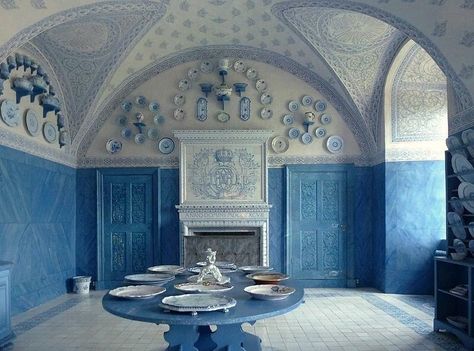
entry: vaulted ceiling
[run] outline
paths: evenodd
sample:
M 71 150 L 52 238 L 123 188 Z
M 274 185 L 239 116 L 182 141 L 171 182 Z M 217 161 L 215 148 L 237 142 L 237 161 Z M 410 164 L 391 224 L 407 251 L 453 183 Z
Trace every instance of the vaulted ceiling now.
M 273 0 L 206 0 L 118 1 L 0 0 L 0 60 L 19 47 L 39 52 L 53 69 L 61 87 L 73 142 L 73 149 L 77 150 L 86 137 L 98 129 L 97 119 L 107 102 L 111 101 L 119 88 L 130 83 L 144 71 L 171 59 L 175 62 L 190 60 L 189 51 L 197 50 L 233 49 L 243 54 L 249 51 L 262 53 L 260 60 L 272 53 L 317 76 L 348 105 L 351 116 L 365 130 L 370 143 L 376 145 L 384 82 L 391 63 L 400 48 L 408 38 L 415 40 L 433 57 L 447 77 L 457 97 L 456 110 L 461 111 L 472 107 L 472 95 L 474 91 L 474 20 L 474 0 L 363 0 L 359 1 L 325 0 L 301 0 L 281 2 Z

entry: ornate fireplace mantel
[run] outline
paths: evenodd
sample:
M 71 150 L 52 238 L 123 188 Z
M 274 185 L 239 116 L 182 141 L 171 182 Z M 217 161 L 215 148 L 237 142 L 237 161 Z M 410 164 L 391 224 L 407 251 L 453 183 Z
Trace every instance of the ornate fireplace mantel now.
M 196 239 L 210 240 L 212 232 L 218 238 L 228 238 L 233 235 L 231 245 L 236 245 L 238 236 L 233 234 L 241 230 L 247 248 L 249 237 L 245 234 L 249 229 L 253 230 L 255 243 L 254 247 L 259 251 L 254 253 L 258 259 L 257 264 L 268 264 L 268 223 L 270 206 L 268 202 L 267 157 L 266 158 L 267 143 L 272 131 L 256 130 L 212 130 L 202 131 L 194 130 L 188 131 L 181 130 L 173 132 L 180 142 L 180 204 L 176 206 L 179 212 L 180 224 L 180 242 L 181 264 L 190 264 L 185 257 L 189 256 L 192 248 L 187 245 L 188 241 L 196 245 Z M 236 251 L 243 250 L 237 243 Z M 214 248 L 222 251 L 230 248 Z M 199 235 L 205 231 L 206 235 Z

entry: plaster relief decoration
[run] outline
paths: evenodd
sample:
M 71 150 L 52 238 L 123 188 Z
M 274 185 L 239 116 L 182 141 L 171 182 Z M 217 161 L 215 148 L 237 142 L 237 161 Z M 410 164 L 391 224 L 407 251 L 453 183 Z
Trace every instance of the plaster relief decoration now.
M 189 257 L 195 257 L 194 248 L 209 243 L 216 244 L 216 238 L 221 238 L 220 243 L 232 241 L 235 245 L 234 253 L 224 249 L 230 257 L 241 249 L 240 245 L 255 247 L 260 249 L 256 252 L 258 264 L 268 264 L 268 236 L 269 216 L 267 168 L 266 154 L 267 150 L 267 140 L 273 132 L 261 130 L 181 130 L 173 132 L 180 143 L 180 203 L 177 207 L 179 212 L 180 224 L 180 243 L 181 263 L 188 263 Z

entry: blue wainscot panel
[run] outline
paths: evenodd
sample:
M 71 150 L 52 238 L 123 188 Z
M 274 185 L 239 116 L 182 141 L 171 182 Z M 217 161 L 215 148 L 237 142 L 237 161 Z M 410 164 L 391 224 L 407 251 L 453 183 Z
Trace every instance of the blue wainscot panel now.
M 75 243 L 76 181 L 74 169 L 4 147 L 0 146 L 0 217 L 0 259 L 13 262 L 12 275 L 12 310 L 14 314 L 24 311 L 66 292 L 66 281 L 75 274 Z
M 161 236 L 161 255 L 163 264 L 179 264 L 179 219 L 178 212 L 175 206 L 179 204 L 179 169 L 162 169 L 160 172 L 160 187 L 161 191 L 160 200 L 160 220 L 159 225 Z
M 372 239 L 373 245 L 373 257 L 372 259 L 374 264 L 373 273 L 373 283 L 376 288 L 382 291 L 385 289 L 385 214 L 385 163 L 373 166 L 373 189 L 372 193 L 373 203 L 372 209 L 373 209 L 372 217 L 373 225 L 373 235 Z
M 268 172 L 268 188 L 269 202 L 272 206 L 269 217 L 269 245 L 270 265 L 276 270 L 282 272 L 285 266 L 284 262 L 285 252 L 284 241 L 285 243 L 286 213 L 285 205 L 286 199 L 286 183 L 285 168 L 270 168 Z

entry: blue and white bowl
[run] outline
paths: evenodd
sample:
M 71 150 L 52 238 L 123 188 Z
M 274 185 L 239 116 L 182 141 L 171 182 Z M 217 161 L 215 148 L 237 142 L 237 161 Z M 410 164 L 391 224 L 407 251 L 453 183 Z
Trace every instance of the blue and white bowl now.
M 124 112 L 130 112 L 132 108 L 133 105 L 132 104 L 130 101 L 124 101 L 121 103 L 121 107 Z
M 120 140 L 115 139 L 111 138 L 106 143 L 106 149 L 108 153 L 113 154 L 119 153 L 122 149 L 122 144 Z
M 325 110 L 327 106 L 326 102 L 325 102 L 321 100 L 316 100 L 314 104 L 314 108 L 317 112 L 321 112 L 325 111 Z
M 159 103 L 154 101 L 149 104 L 149 110 L 154 113 L 158 112 L 160 108 L 160 104 Z

